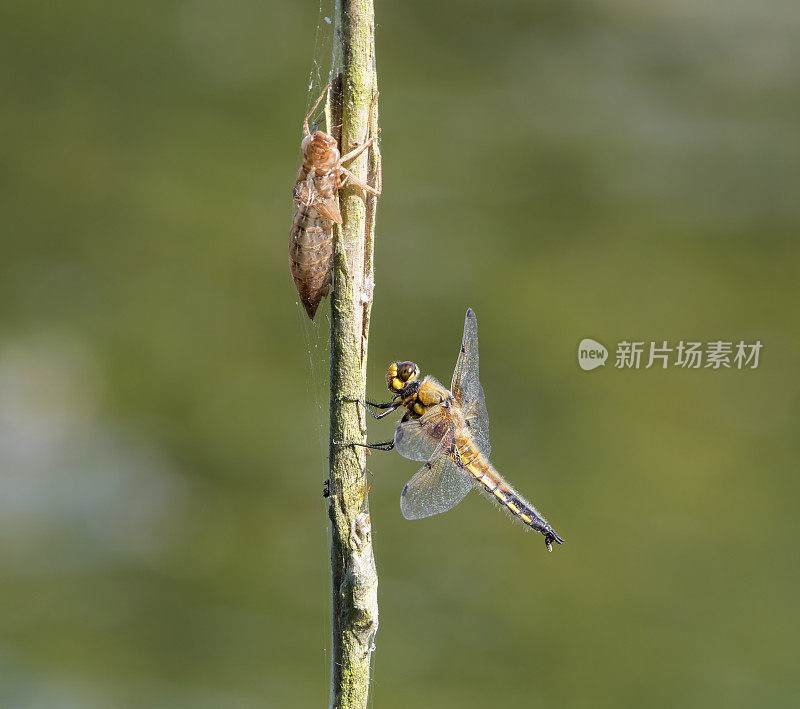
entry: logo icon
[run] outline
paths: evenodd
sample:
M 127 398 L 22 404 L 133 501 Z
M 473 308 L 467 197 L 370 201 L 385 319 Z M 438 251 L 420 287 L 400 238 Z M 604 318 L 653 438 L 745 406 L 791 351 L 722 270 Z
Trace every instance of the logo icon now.
M 608 356 L 608 351 L 602 344 L 591 338 L 585 338 L 580 343 L 578 349 L 578 365 L 585 371 L 590 371 L 604 365 Z

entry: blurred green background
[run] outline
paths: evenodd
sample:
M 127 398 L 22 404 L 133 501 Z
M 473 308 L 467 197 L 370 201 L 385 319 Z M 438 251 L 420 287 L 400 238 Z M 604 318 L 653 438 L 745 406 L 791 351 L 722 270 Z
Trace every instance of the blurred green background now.
M 798 705 L 798 422 L 800 19 L 795 0 L 637 3 L 620 0 L 376 2 L 384 192 L 379 204 L 369 394 L 383 399 L 386 362 L 407 357 L 448 383 L 468 304 L 479 313 L 482 371 L 498 469 L 541 509 L 568 543 L 547 555 L 541 542 L 476 495 L 442 516 L 410 524 L 399 515 L 399 491 L 417 466 L 393 454 L 371 456 L 371 507 L 380 584 L 373 695 L 375 707 L 789 707 Z M 287 245 L 302 118 L 327 78 L 330 3 L 187 0 L 137 3 L 4 1 L 0 14 L 0 211 L 0 707 L 312 707 L 326 704 L 329 663 L 329 532 L 322 483 L 326 475 L 326 304 L 308 327 L 288 274 Z M 762 340 L 761 364 L 755 371 L 578 369 L 575 348 L 585 336 L 614 347 L 619 340 Z M 386 440 L 393 423 L 370 423 L 371 440 Z

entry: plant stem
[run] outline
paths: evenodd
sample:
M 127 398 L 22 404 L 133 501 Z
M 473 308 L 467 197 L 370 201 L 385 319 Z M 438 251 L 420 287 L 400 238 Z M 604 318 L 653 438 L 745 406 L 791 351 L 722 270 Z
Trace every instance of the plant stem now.
M 332 577 L 332 638 L 331 707 L 346 709 L 367 707 L 373 640 L 378 627 L 377 576 L 372 547 L 371 524 L 365 492 L 365 455 L 353 446 L 335 445 L 334 441 L 364 441 L 366 426 L 363 409 L 354 400 L 364 400 L 368 335 L 372 299 L 375 199 L 348 185 L 339 192 L 343 224 L 336 232 L 331 303 L 330 441 L 330 496 L 329 513 L 332 525 L 331 569 Z M 333 83 L 328 110 L 330 132 L 338 138 L 343 155 L 368 136 L 370 106 L 377 88 L 374 55 L 374 13 L 372 0 L 336 0 L 334 19 L 334 62 L 341 62 L 341 78 Z M 374 185 L 377 155 L 372 148 L 348 166 L 356 176 Z

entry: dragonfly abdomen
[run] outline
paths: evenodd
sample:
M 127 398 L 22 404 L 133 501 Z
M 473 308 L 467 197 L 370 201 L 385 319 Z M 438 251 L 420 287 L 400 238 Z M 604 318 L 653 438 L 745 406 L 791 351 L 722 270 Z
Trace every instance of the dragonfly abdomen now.
M 289 242 L 290 270 L 302 302 L 309 316 L 313 320 L 317 308 L 322 298 L 328 294 L 331 280 L 331 265 L 333 253 L 333 221 L 319 215 L 313 208 L 301 203 L 297 208 L 293 221 Z
M 479 454 L 466 464 L 467 469 L 473 477 L 495 501 L 506 509 L 515 517 L 531 528 L 541 533 L 545 536 L 548 549 L 551 550 L 551 541 L 564 542 L 535 508 L 523 498 L 509 485 L 483 456 Z

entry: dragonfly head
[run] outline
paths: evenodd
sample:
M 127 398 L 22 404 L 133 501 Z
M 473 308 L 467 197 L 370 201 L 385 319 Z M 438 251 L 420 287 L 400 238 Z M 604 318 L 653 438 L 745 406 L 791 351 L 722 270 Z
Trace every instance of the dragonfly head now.
M 339 159 L 340 155 L 338 149 L 336 139 L 331 135 L 323 131 L 318 130 L 304 138 L 301 144 L 301 147 L 305 160 L 311 162 L 318 169 L 325 170 L 329 170 L 333 168 Z
M 387 372 L 387 385 L 390 391 L 396 394 L 403 390 L 407 385 L 418 377 L 420 372 L 419 368 L 415 363 L 408 361 L 401 362 L 397 361 L 391 364 Z

